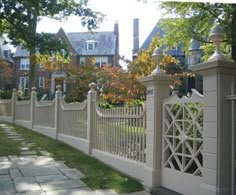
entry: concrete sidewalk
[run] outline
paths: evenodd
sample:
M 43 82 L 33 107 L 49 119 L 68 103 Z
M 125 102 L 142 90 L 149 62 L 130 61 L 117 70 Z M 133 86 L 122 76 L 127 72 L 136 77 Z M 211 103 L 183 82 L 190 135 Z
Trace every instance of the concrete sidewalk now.
M 8 138 L 14 141 L 20 141 L 21 147 L 21 156 L 4 156 L 0 157 L 0 195 L 60 195 L 117 195 L 116 191 L 110 190 L 99 190 L 93 191 L 79 179 L 86 176 L 78 170 L 67 167 L 63 162 L 54 160 L 47 151 L 43 151 L 38 148 L 38 151 L 31 150 L 31 147 L 38 147 L 33 143 L 29 143 L 16 132 L 8 125 L 4 124 L 0 124 L 0 126 L 4 131 Z M 149 193 L 144 192 L 136 192 L 131 194 L 140 195 L 145 195 Z M 37 155 L 39 150 L 41 155 Z

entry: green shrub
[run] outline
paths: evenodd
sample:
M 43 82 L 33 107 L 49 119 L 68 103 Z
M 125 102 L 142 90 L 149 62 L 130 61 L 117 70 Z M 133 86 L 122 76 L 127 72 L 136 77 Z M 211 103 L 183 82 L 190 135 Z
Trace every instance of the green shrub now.
M 8 90 L 6 91 L 0 91 L 0 98 L 3 99 L 11 99 L 12 95 L 12 91 Z

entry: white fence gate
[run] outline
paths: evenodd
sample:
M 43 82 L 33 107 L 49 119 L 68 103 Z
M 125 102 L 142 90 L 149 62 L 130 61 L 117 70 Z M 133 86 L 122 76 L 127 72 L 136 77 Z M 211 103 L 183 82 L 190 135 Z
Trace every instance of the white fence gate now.
M 198 195 L 200 190 L 200 186 L 202 178 L 202 166 L 203 158 L 202 154 L 203 142 L 202 134 L 203 130 L 203 110 L 202 95 L 197 92 L 196 90 L 192 90 L 192 94 L 191 97 L 185 97 L 179 98 L 176 93 L 175 93 L 163 102 L 163 117 L 162 160 L 162 186 L 168 188 L 185 195 Z

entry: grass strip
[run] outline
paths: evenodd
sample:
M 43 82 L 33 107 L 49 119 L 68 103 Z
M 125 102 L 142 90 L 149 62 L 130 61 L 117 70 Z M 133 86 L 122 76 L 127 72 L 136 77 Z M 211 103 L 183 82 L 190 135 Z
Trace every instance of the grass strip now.
M 8 138 L 2 129 L 0 132 L 0 156 L 16 155 L 20 155 L 20 142 L 18 141 L 14 141 Z

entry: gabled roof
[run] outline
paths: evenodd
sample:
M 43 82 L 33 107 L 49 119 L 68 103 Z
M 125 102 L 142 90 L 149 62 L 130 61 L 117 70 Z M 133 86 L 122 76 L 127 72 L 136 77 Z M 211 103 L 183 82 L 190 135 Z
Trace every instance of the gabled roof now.
M 147 50 L 153 38 L 158 35 L 162 38 L 162 36 L 163 38 L 165 33 L 158 25 L 159 21 L 153 28 L 152 30 L 140 48 L 141 49 Z M 180 43 L 176 49 L 170 49 L 167 51 L 167 55 L 168 54 L 172 56 L 183 56 L 185 55 L 182 49 L 182 47 Z
M 67 36 L 72 46 L 78 55 L 85 55 L 83 56 L 90 55 L 115 55 L 116 41 L 116 36 L 113 31 L 109 32 L 96 32 L 92 33 L 88 32 L 74 32 L 66 33 Z M 88 40 L 93 40 L 95 43 L 95 47 L 93 51 L 88 51 L 87 48 L 87 41 L 90 41 Z
M 14 58 L 19 57 L 29 57 L 29 51 L 25 49 L 24 50 L 21 46 L 17 46 L 16 49 L 16 50 L 13 56 Z
M 158 28 L 157 23 L 153 28 L 149 35 L 148 36 L 145 40 L 140 49 L 142 49 L 147 50 L 149 46 L 152 41 L 153 38 L 158 35 L 161 37 L 165 36 L 164 35 L 164 34 L 163 30 L 159 27 Z
M 107 55 L 115 55 L 116 47 L 116 40 L 117 38 L 113 31 L 103 32 L 92 32 L 94 33 L 88 32 L 73 32 L 67 33 L 61 28 L 60 28 L 57 34 L 61 33 L 60 34 L 59 37 L 65 37 L 69 42 L 69 43 L 74 51 L 75 52 L 79 55 L 84 56 Z M 13 56 L 14 57 L 29 57 L 29 52 L 25 49 L 24 49 L 20 46 L 18 46 Z M 91 51 L 87 50 L 87 45 L 88 41 L 91 41 L 95 43 L 95 47 L 93 51 Z

